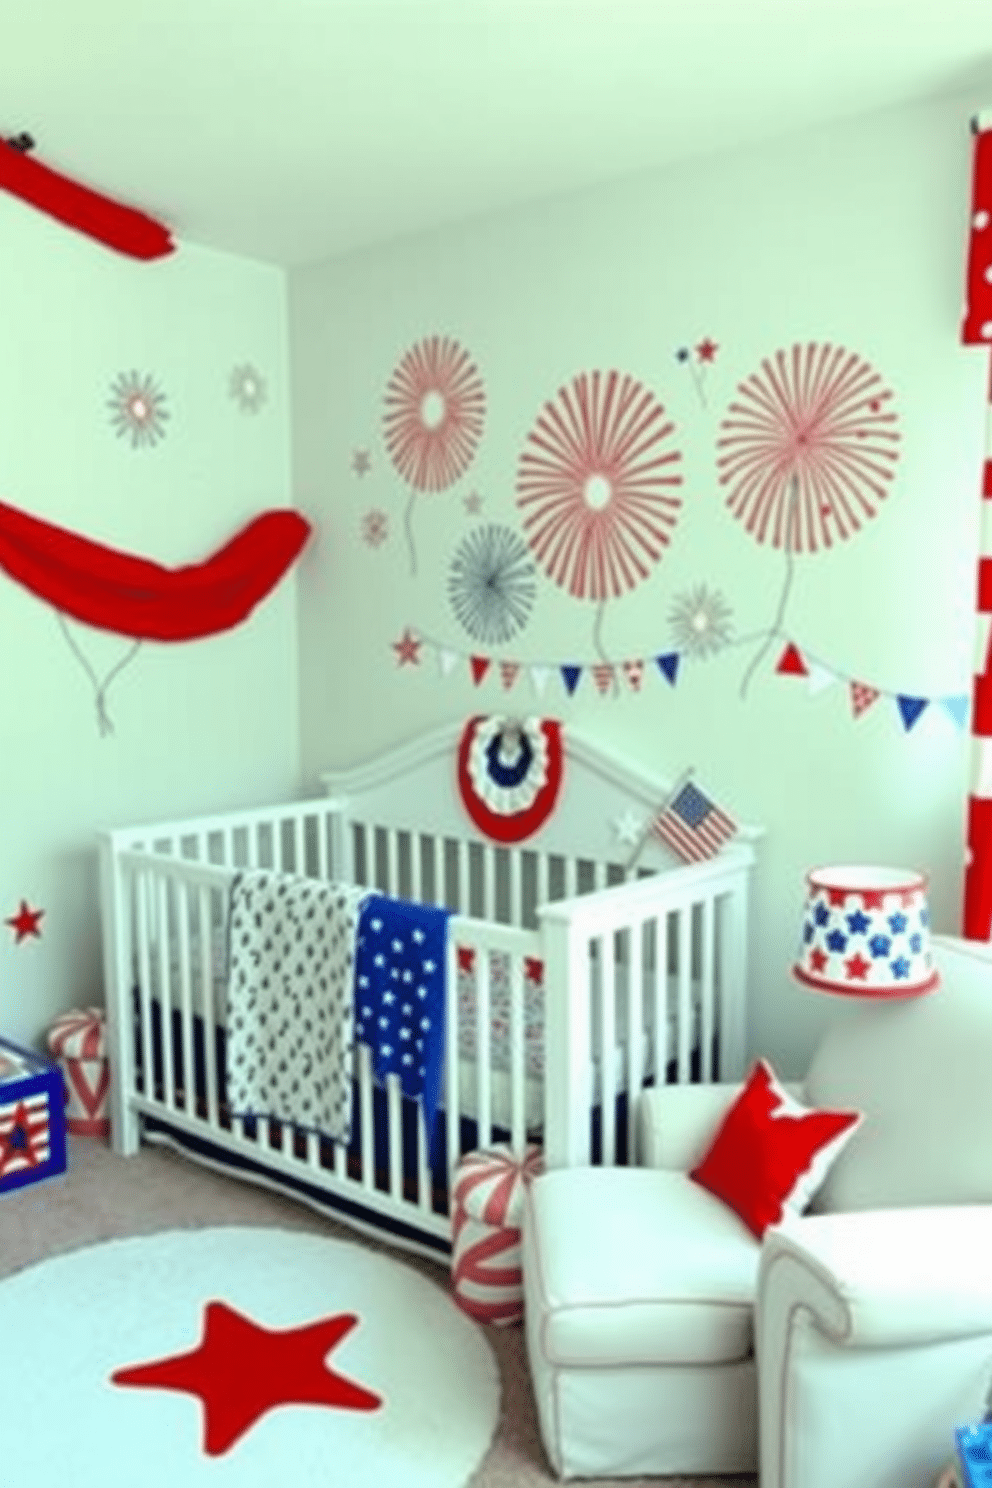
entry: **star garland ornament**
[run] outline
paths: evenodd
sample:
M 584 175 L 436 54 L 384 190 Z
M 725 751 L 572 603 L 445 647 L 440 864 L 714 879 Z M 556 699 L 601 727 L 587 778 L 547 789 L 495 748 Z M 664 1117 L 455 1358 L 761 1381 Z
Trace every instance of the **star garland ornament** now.
M 420 665 L 420 658 L 421 641 L 407 626 L 398 641 L 392 642 L 392 648 L 396 654 L 396 665 L 400 667 L 406 665 Z
M 505 844 L 518 842 L 534 834 L 548 820 L 556 804 L 563 779 L 564 755 L 561 724 L 554 720 L 478 715 L 469 720 L 463 731 L 458 750 L 458 786 L 464 806 L 477 828 L 492 840 Z
M 28 937 L 41 938 L 40 922 L 46 912 L 42 909 L 31 909 L 26 900 L 21 899 L 19 908 L 16 914 L 7 918 L 5 922 L 14 932 L 15 944 L 19 944 Z

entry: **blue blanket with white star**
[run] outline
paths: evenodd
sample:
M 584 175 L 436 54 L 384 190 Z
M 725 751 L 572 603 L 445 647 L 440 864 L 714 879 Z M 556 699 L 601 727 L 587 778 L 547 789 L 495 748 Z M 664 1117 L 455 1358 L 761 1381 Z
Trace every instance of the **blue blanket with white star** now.
M 362 904 L 357 928 L 355 970 L 355 1038 L 371 1047 L 374 1074 L 381 1082 L 389 1072 L 399 1074 L 403 1095 L 421 1101 L 430 1148 L 440 1096 L 444 1045 L 448 910 L 370 894 Z

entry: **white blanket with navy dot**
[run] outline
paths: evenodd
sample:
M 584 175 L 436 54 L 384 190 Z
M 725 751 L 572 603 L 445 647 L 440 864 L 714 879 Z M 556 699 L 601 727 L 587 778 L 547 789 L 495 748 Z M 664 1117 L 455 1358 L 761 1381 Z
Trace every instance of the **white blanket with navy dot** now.
M 226 1042 L 227 1097 L 233 1114 L 273 1117 L 348 1142 L 353 1108 L 351 1074 L 354 1040 L 354 966 L 359 910 L 369 891 L 354 886 L 253 869 L 236 875 L 231 887 Z

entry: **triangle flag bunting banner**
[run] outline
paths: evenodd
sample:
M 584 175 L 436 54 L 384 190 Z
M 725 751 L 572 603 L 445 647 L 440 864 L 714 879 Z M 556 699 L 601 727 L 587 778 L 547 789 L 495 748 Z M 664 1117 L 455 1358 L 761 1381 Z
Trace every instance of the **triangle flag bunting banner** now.
M 912 728 L 928 705 L 929 699 L 899 695 L 897 699 L 897 704 L 904 727 L 907 732 Z
M 968 694 L 961 694 L 942 698 L 941 703 L 943 708 L 956 724 L 959 729 L 964 729 L 968 721 L 971 700 Z
M 865 684 L 851 680 L 850 689 L 851 700 L 854 717 L 858 718 L 874 704 L 880 696 L 880 691 Z
M 435 654 L 441 675 L 448 678 L 466 660 L 475 686 L 479 688 L 488 676 L 498 676 L 504 691 L 511 691 L 524 673 L 528 674 L 536 694 L 544 697 L 550 678 L 557 673 L 569 698 L 575 695 L 585 672 L 590 674 L 598 696 L 620 698 L 626 691 L 641 693 L 645 675 L 652 661 L 669 686 L 676 687 L 683 652 L 673 651 L 652 654 L 647 658 L 631 658 L 618 662 L 533 663 L 463 652 L 415 633 L 409 627 L 399 642 L 393 644 L 401 665 L 418 663 L 420 649 L 425 646 Z M 817 695 L 840 681 L 847 686 L 853 717 L 857 720 L 882 697 L 894 700 L 905 732 L 910 732 L 931 703 L 960 730 L 967 729 L 974 702 L 970 691 L 929 697 L 891 692 L 856 679 L 805 653 L 794 641 L 786 641 L 774 666 L 777 674 L 805 678 L 807 695 Z
M 635 692 L 640 690 L 643 677 L 644 660 L 627 660 L 622 665 L 623 675 L 630 689 Z
M 793 642 L 789 642 L 784 649 L 776 666 L 776 672 L 783 675 L 805 676 L 809 675 L 807 666 L 800 652 Z
M 813 663 L 808 666 L 807 681 L 807 689 L 810 695 L 816 695 L 830 687 L 837 679 L 837 674 L 819 663 Z
M 565 688 L 569 695 L 574 695 L 582 674 L 582 667 L 574 664 L 564 664 L 559 668 Z
M 675 686 L 680 660 L 680 653 L 674 652 L 658 655 L 655 659 L 659 669 L 671 685 Z

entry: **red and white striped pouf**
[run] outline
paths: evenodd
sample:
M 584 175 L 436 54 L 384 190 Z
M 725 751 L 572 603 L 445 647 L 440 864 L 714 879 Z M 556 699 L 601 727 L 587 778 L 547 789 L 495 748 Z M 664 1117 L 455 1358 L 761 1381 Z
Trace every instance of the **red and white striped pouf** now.
M 521 1264 L 521 1225 L 525 1188 L 543 1169 L 543 1150 L 530 1145 L 522 1155 L 502 1144 L 467 1154 L 456 1168 L 452 1193 L 452 1276 L 455 1301 L 464 1312 L 481 1322 L 499 1325 L 515 1324 L 523 1318 L 523 1286 Z
M 66 1130 L 77 1135 L 107 1137 L 110 1131 L 108 1111 L 109 1067 L 106 1050 L 105 1010 L 98 1007 L 70 1010 L 55 1020 L 48 1032 L 49 1049 L 62 1068 L 66 1090 Z

